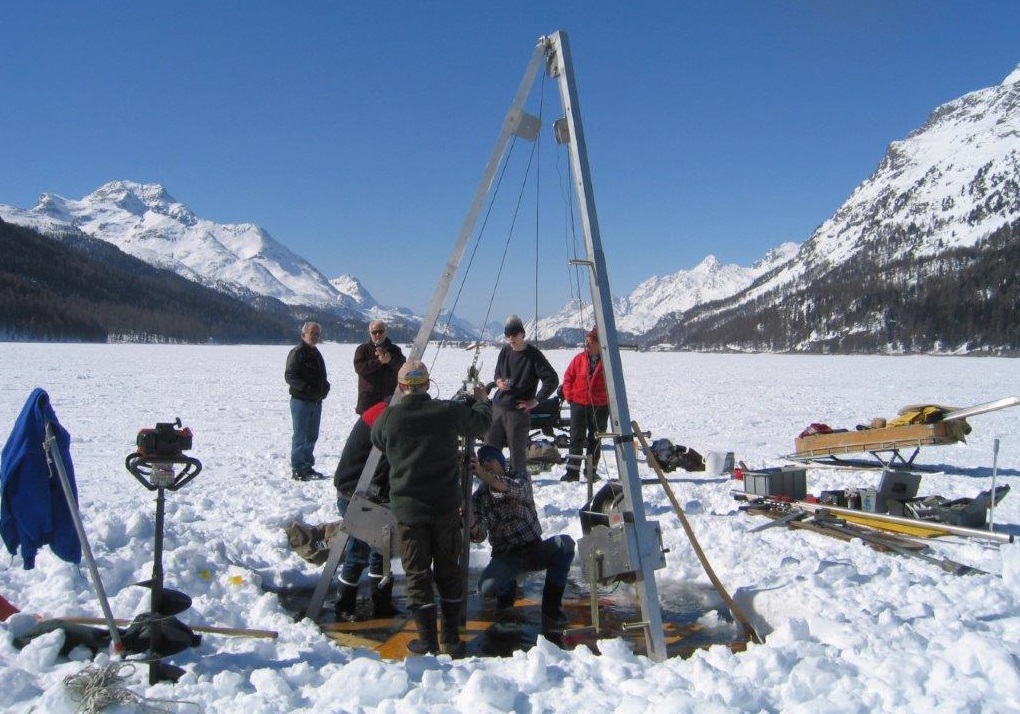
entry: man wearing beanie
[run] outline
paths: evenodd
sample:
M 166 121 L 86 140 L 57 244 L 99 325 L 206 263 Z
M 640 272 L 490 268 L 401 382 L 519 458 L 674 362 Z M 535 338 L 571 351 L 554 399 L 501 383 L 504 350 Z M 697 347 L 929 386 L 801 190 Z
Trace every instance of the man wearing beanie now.
M 493 399 L 493 411 L 492 424 L 485 438 L 486 443 L 500 449 L 508 445 L 510 452 L 510 465 L 516 471 L 525 472 L 530 429 L 530 411 L 542 401 L 549 398 L 559 384 L 558 375 L 542 352 L 536 347 L 526 342 L 524 324 L 518 316 L 510 315 L 504 324 L 504 334 L 508 344 L 503 347 L 498 356 L 494 375 L 497 391 Z
M 482 482 L 472 496 L 472 511 L 474 518 L 470 533 L 473 542 L 482 542 L 487 536 L 492 549 L 492 558 L 479 577 L 479 590 L 483 597 L 495 595 L 501 612 L 513 606 L 517 573 L 546 570 L 541 607 L 543 632 L 550 635 L 561 633 L 568 620 L 560 607 L 576 545 L 572 538 L 565 534 L 543 539 L 534 501 L 532 485 L 528 475 L 507 470 L 503 455 L 499 449 L 486 444 L 479 449 L 473 467 L 474 473 Z
M 419 638 L 407 644 L 413 655 L 442 652 L 456 656 L 464 652 L 458 629 L 463 587 L 460 567 L 464 533 L 461 512 L 463 497 L 460 475 L 459 437 L 479 436 L 491 424 L 491 409 L 484 386 L 475 387 L 472 406 L 457 401 L 433 400 L 428 393 L 429 375 L 426 366 L 418 360 L 407 360 L 398 373 L 399 402 L 383 410 L 371 429 L 371 440 L 390 463 L 390 503 L 396 520 L 401 559 L 407 582 L 407 603 L 417 626 Z M 442 644 L 438 637 L 438 623 L 432 583 L 439 591 L 442 619 Z

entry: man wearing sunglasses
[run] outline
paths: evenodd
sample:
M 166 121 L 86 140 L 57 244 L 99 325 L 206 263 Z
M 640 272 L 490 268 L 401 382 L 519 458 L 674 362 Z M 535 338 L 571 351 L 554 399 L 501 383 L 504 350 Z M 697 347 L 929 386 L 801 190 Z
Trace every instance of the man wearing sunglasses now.
M 400 348 L 388 338 L 386 324 L 380 320 L 374 320 L 369 325 L 369 340 L 357 347 L 353 359 L 354 369 L 358 376 L 358 392 L 355 412 L 360 415 L 369 407 L 392 396 L 397 388 L 397 376 L 406 359 Z

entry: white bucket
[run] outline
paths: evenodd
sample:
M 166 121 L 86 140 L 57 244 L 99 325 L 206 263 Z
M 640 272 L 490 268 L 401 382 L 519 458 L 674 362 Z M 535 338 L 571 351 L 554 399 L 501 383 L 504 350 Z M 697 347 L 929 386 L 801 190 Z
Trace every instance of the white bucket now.
M 706 466 L 705 473 L 709 476 L 718 476 L 732 472 L 734 465 L 734 452 L 709 452 L 706 457 L 705 462 Z

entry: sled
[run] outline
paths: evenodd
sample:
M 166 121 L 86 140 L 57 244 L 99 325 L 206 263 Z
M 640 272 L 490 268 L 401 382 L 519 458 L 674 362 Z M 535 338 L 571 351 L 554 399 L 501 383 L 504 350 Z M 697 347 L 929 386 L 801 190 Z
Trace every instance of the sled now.
M 795 441 L 795 452 L 785 458 L 802 462 L 814 462 L 838 466 L 883 468 L 908 470 L 918 468 L 913 462 L 923 447 L 949 445 L 964 441 L 970 430 L 967 417 L 1020 405 L 1020 397 L 1009 397 L 962 409 L 933 405 L 909 405 L 900 410 L 900 415 L 930 407 L 934 416 L 927 423 L 914 423 L 876 428 L 860 428 L 855 431 L 836 431 L 829 433 L 815 433 L 797 437 Z M 844 454 L 869 453 L 874 461 L 843 459 Z

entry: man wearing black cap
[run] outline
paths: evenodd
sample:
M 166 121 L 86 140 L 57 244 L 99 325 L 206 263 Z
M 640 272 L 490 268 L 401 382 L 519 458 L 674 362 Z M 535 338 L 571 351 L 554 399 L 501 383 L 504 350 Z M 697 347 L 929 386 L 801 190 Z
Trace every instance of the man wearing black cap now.
M 482 482 L 472 496 L 472 512 L 474 519 L 470 534 L 473 542 L 482 542 L 487 536 L 492 549 L 492 558 L 479 577 L 479 590 L 482 596 L 496 596 L 498 608 L 505 609 L 513 605 L 517 573 L 546 570 L 541 607 L 543 633 L 560 633 L 568 620 L 560 607 L 576 545 L 572 538 L 565 534 L 543 539 L 534 500 L 531 482 L 527 475 L 506 470 L 506 463 L 500 450 L 487 444 L 479 449 L 473 467 L 474 473 Z
M 502 348 L 497 359 L 494 377 L 498 390 L 493 398 L 493 413 L 492 424 L 485 438 L 485 442 L 500 449 L 508 445 L 510 452 L 510 465 L 516 471 L 525 472 L 530 429 L 530 411 L 542 401 L 549 398 L 559 384 L 558 375 L 542 352 L 536 347 L 525 341 L 525 331 L 523 323 L 517 315 L 510 315 L 504 324 L 504 334 L 508 344 Z
M 472 406 L 456 401 L 433 400 L 428 393 L 429 375 L 426 366 L 418 360 L 408 360 L 398 372 L 398 385 L 402 395 L 398 403 L 385 409 L 372 426 L 371 440 L 390 463 L 390 499 L 392 511 L 397 520 L 397 534 L 407 585 L 407 603 L 416 623 L 420 638 L 408 643 L 408 650 L 415 654 L 435 653 L 460 654 L 463 649 L 458 630 L 463 586 L 460 567 L 464 533 L 461 512 L 463 497 L 460 478 L 459 437 L 480 435 L 491 424 L 491 409 L 484 387 L 476 387 Z M 434 601 L 433 582 L 439 592 L 442 615 L 442 644 L 438 640 L 438 620 Z

